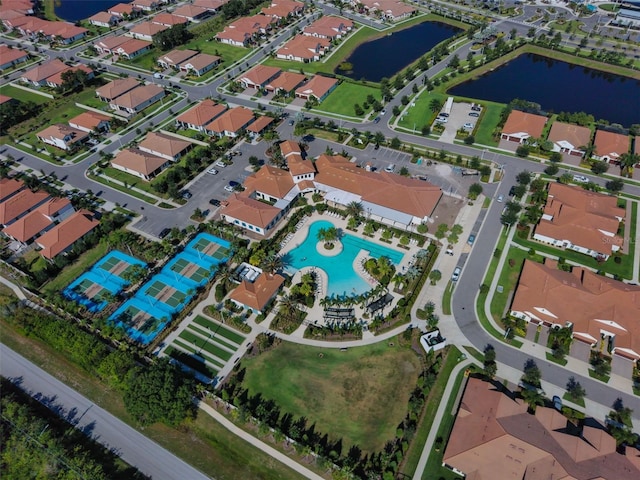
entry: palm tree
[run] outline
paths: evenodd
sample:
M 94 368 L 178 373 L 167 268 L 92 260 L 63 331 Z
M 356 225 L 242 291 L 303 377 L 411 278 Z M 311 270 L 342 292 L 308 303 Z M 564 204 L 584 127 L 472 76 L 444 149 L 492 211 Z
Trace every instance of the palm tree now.
M 429 105 L 429 109 L 433 112 L 435 113 L 440 111 L 443 105 L 442 101 L 439 99 L 434 98 L 430 101 Z
M 351 201 L 346 207 L 347 215 L 348 215 L 354 218 L 359 219 L 364 209 L 362 203 L 357 201 Z
M 339 232 L 335 227 L 331 227 L 326 229 L 322 228 L 317 231 L 317 237 L 318 241 L 324 242 L 325 247 L 333 246 L 333 243 L 339 239 Z
M 385 137 L 384 134 L 378 131 L 374 135 L 374 143 L 379 146 L 379 145 L 385 141 Z
M 542 393 L 536 388 L 524 388 L 520 393 L 524 401 L 528 404 L 531 411 L 535 411 L 536 405 L 543 405 L 544 399 Z
M 261 268 L 266 271 L 270 273 L 275 273 L 279 271 L 284 267 L 284 263 L 279 255 L 273 254 L 275 255 L 270 255 L 264 258 L 261 263 Z

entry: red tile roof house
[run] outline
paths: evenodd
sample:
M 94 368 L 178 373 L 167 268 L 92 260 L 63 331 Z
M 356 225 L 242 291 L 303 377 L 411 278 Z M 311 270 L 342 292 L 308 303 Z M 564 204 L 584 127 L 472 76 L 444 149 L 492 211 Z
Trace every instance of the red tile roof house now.
M 256 120 L 247 127 L 247 131 L 252 139 L 258 138 L 264 131 L 268 129 L 270 125 L 274 122 L 274 118 L 267 116 L 259 116 Z
M 193 50 L 180 50 L 176 49 L 169 52 L 158 57 L 157 62 L 161 67 L 165 69 L 170 68 L 179 69 L 178 65 L 186 61 L 192 57 L 198 54 L 198 52 Z
M 92 111 L 86 111 L 68 121 L 69 125 L 73 128 L 89 133 L 94 132 L 108 132 L 110 129 L 110 123 L 111 117 L 107 115 L 102 114 Z
M 604 161 L 608 163 L 618 164 L 620 156 L 630 151 L 630 138 L 629 136 L 602 130 L 596 130 L 594 142 L 595 151 L 592 156 L 594 159 Z
M 110 102 L 110 107 L 115 110 L 124 111 L 130 114 L 134 114 L 139 112 L 151 105 L 159 101 L 165 96 L 165 92 L 163 88 L 153 84 L 140 86 L 121 95 Z
M 229 296 L 230 300 L 240 307 L 256 313 L 262 312 L 272 299 L 276 296 L 285 280 L 281 275 L 262 272 L 253 283 L 243 279 L 240 285 L 233 290 Z
M 274 18 L 261 15 L 256 15 L 251 17 L 244 17 L 237 20 L 225 27 L 224 31 L 217 34 L 216 38 L 222 43 L 238 46 L 245 46 L 250 43 L 252 43 L 261 36 L 269 33 L 276 22 Z
M 319 38 L 302 35 L 297 35 L 285 43 L 283 47 L 277 50 L 277 58 L 305 63 L 317 61 L 329 51 L 331 44 L 329 40 L 323 38 Z
M 313 96 L 318 102 L 322 102 L 338 85 L 338 80 L 333 78 L 325 77 L 318 75 L 314 75 L 307 83 L 297 89 L 295 94 L 297 98 L 309 99 Z
M 30 83 L 34 86 L 38 87 L 46 85 L 46 79 L 68 68 L 69 67 L 58 59 L 54 59 L 39 65 L 35 66 L 22 75 L 21 80 L 26 83 Z
M 260 64 L 245 72 L 239 79 L 240 82 L 245 89 L 251 88 L 258 89 L 264 88 L 268 83 L 276 78 L 281 73 L 281 69 Z
M 304 3 L 290 0 L 273 0 L 270 6 L 262 8 L 261 13 L 266 16 L 274 18 L 279 21 L 301 16 L 303 14 L 305 5 Z
M 186 24 L 189 22 L 186 18 L 168 13 L 159 13 L 151 19 L 151 23 L 162 25 L 167 27 L 171 27 L 182 24 Z
M 173 11 L 173 15 L 177 16 L 182 17 L 191 22 L 201 20 L 211 15 L 212 15 L 212 11 L 208 9 L 195 5 L 186 4 L 177 8 Z
M 8 96 L 0 94 L 0 105 L 2 105 L 6 103 L 13 104 L 17 104 L 18 102 L 18 100 Z
M 546 259 L 544 265 L 529 260 L 525 261 L 511 307 L 511 316 L 539 325 L 550 327 L 570 325 L 574 341 L 571 347 L 572 356 L 587 360 L 589 351 L 594 349 L 600 352 L 610 352 L 613 357 L 612 364 L 613 370 L 630 378 L 633 366 L 640 358 L 640 286 L 627 284 L 595 273 L 584 267 L 573 266 L 571 273 L 557 268 L 557 261 Z
M 52 261 L 57 255 L 62 254 L 70 250 L 73 246 L 73 244 L 85 236 L 99 225 L 99 221 L 94 218 L 92 213 L 86 210 L 80 210 L 60 223 L 37 239 L 36 243 L 41 249 L 39 253 L 45 258 Z
M 580 148 L 589 145 L 591 138 L 591 130 L 587 127 L 579 126 L 555 121 L 551 128 L 547 139 L 554 143 L 554 151 L 574 156 L 582 157 L 585 152 Z
M 79 70 L 84 71 L 87 75 L 87 79 L 91 79 L 94 78 L 94 73 L 92 69 L 85 65 L 81 64 L 73 67 L 69 67 L 47 78 L 46 81 L 47 85 L 52 88 L 61 88 L 64 82 L 63 75 L 66 72 L 71 72 Z
M 356 0 L 352 2 L 360 12 L 365 11 L 371 14 L 378 14 L 383 18 L 392 21 L 397 21 L 410 16 L 416 11 L 416 8 L 407 5 L 398 0 Z M 362 7 L 358 8 L 360 4 Z
M 200 53 L 179 65 L 180 70 L 197 76 L 201 76 L 219 65 L 222 59 L 218 56 L 203 53 Z
M 543 116 L 523 112 L 514 109 L 509 116 L 503 127 L 501 135 L 501 139 L 522 144 L 529 138 L 541 138 L 543 130 L 547 122 L 547 118 Z
M 321 38 L 325 38 L 331 40 L 339 39 L 353 29 L 353 22 L 345 18 L 333 16 L 323 16 L 304 28 L 302 32 L 303 35 L 311 36 Z
M 179 159 L 193 147 L 193 143 L 192 142 L 169 135 L 157 132 L 150 132 L 138 146 L 139 150 L 161 157 L 174 162 Z
M 229 0 L 195 0 L 192 5 L 204 8 L 214 13 L 221 9 Z
M 130 37 L 120 36 L 112 36 L 108 37 L 105 37 L 99 40 L 94 43 L 94 47 L 99 54 L 112 54 L 115 49 L 119 46 L 130 40 Z
M 226 111 L 227 107 L 210 99 L 206 99 L 176 118 L 176 125 L 181 128 L 196 130 L 204 133 L 206 125 Z
M 79 27 L 67 22 L 47 22 L 42 31 L 45 37 L 51 41 L 67 45 L 86 37 L 89 31 L 83 27 Z
M 132 2 L 132 6 L 148 12 L 153 11 L 159 8 L 162 3 L 158 0 L 135 0 Z
M 48 200 L 50 196 L 46 191 L 38 191 L 34 192 L 29 189 L 23 189 L 3 200 L 0 204 L 0 225 L 6 227 L 38 207 Z
M 141 13 L 141 9 L 135 7 L 130 3 L 120 3 L 110 7 L 107 11 L 108 13 L 113 14 L 120 17 L 124 19 L 128 19 L 136 17 Z
M 12 67 L 21 63 L 26 62 L 29 58 L 29 53 L 19 49 L 8 46 L 3 44 L 4 45 L 0 45 L 0 70 L 4 70 Z
M 616 453 L 616 441 L 601 424 L 592 418 L 588 418 L 577 427 L 559 412 L 552 408 L 538 406 L 534 415 L 527 413 L 528 405 L 506 389 L 499 388 L 493 383 L 469 377 L 443 457 L 443 465 L 469 480 L 495 479 L 542 480 L 632 480 L 640 477 L 640 472 L 637 459 L 640 452 L 632 447 L 627 447 L 625 454 Z
M 65 198 L 53 198 L 42 205 L 16 221 L 2 230 L 3 234 L 24 245 L 29 244 L 36 237 L 49 230 L 54 227 L 56 222 L 62 221 L 70 216 L 75 211 L 69 200 Z
M 65 124 L 55 124 L 48 127 L 36 134 L 37 138 L 44 143 L 48 144 L 66 151 L 67 150 L 71 151 L 78 147 L 89 139 L 89 135 L 85 132 L 71 127 Z
M 144 180 L 149 181 L 157 175 L 168 166 L 171 165 L 171 161 L 166 159 L 135 148 L 131 148 L 120 151 L 110 163 L 114 168 L 138 177 Z
M 244 192 L 240 194 L 232 194 L 222 204 L 220 212 L 221 218 L 230 223 L 248 230 L 259 235 L 267 236 L 277 224 L 280 219 L 284 217 L 285 211 L 271 205 L 249 197 Z
M 97 89 L 96 94 L 103 102 L 110 102 L 119 96 L 140 86 L 140 82 L 136 79 L 132 77 L 126 77 L 128 78 L 116 79 Z
M 113 54 L 118 55 L 130 60 L 144 54 L 150 50 L 153 46 L 151 42 L 146 41 L 138 39 L 129 39 L 129 40 L 121 44 L 114 49 Z
M 298 87 L 306 80 L 306 76 L 300 73 L 288 72 L 283 72 L 275 78 L 264 87 L 268 91 L 288 95 Z
M 121 16 L 112 13 L 104 12 L 99 12 L 92 16 L 88 18 L 90 24 L 101 27 L 110 28 L 118 24 L 122 20 Z
M 25 189 L 25 185 L 23 181 L 14 179 L 14 178 L 5 177 L 0 179 L 0 203 L 3 202 L 12 196 Z
M 208 135 L 221 137 L 224 136 L 234 138 L 242 134 L 245 128 L 254 121 L 254 115 L 251 110 L 243 107 L 235 107 L 235 108 L 228 110 L 205 126 L 205 131 Z
M 128 31 L 125 35 L 141 40 L 152 42 L 153 40 L 153 36 L 159 33 L 168 29 L 169 27 L 159 24 L 148 21 L 136 25 Z
M 557 247 L 571 250 L 598 258 L 608 259 L 610 255 L 618 251 L 623 243 L 623 239 L 617 234 L 620 222 L 625 218 L 625 209 L 617 207 L 617 198 L 611 196 L 585 190 L 581 188 L 555 183 L 550 183 L 548 189 L 548 196 L 541 220 L 535 228 L 533 238 L 538 241 L 550 244 Z

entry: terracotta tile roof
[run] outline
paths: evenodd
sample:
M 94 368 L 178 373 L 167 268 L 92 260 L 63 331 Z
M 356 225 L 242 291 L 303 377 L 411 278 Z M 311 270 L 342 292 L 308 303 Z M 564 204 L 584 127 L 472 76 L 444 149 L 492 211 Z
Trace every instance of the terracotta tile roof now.
M 188 18 L 192 18 L 200 16 L 208 12 L 208 9 L 195 5 L 185 4 L 175 9 L 173 13 L 176 17 L 177 16 Z
M 333 16 L 323 16 L 304 28 L 303 33 L 309 35 L 314 35 L 332 38 L 353 28 L 353 22 L 345 18 Z
M 276 22 L 276 20 L 272 18 L 261 15 L 255 15 L 248 17 L 242 17 L 235 21 L 229 24 L 229 28 L 252 34 L 256 33 L 261 30 L 265 30 Z
M 503 134 L 509 134 L 526 133 L 530 136 L 536 138 L 540 138 L 547 120 L 546 117 L 516 110 L 513 110 L 509 116 L 502 130 Z
M 186 18 L 168 13 L 160 13 L 152 18 L 151 22 L 158 24 L 169 26 L 173 26 L 181 24 L 185 24 L 189 21 Z
M 144 139 L 139 145 L 139 149 L 145 151 L 154 152 L 173 157 L 178 155 L 193 145 L 192 142 L 169 135 L 157 132 L 149 132 Z
M 553 123 L 548 136 L 548 140 L 555 143 L 563 142 L 567 142 L 575 149 L 580 149 L 578 148 L 590 144 L 591 130 L 587 127 L 579 126 L 556 121 Z
M 107 12 L 101 11 L 88 18 L 89 21 L 93 21 L 103 23 L 111 23 L 112 19 L 115 15 Z
M 250 193 L 256 191 L 270 195 L 279 199 L 283 199 L 287 194 L 295 185 L 289 172 L 278 168 L 272 167 L 268 165 L 264 165 L 256 172 L 250 175 L 245 179 L 244 184 L 246 192 Z
M 33 2 L 30 0 L 3 0 L 0 6 L 0 11 L 16 11 L 22 14 L 33 13 Z
M 37 208 L 37 211 L 47 216 L 52 217 L 54 216 L 63 209 L 72 204 L 67 198 L 59 197 L 55 197 L 50 200 Z
M 221 59 L 219 56 L 202 53 L 199 53 L 180 65 L 182 67 L 186 67 L 187 65 L 199 71 L 210 65 L 215 63 L 219 63 Z
M 120 106 L 128 108 L 134 108 L 146 101 L 163 92 L 163 88 L 154 84 L 150 84 L 148 85 L 140 86 L 123 94 L 115 99 L 114 103 Z
M 134 6 L 129 3 L 119 3 L 108 9 L 108 12 L 111 12 L 122 15 L 122 14 L 127 13 L 129 16 L 134 10 Z
M 213 10 L 217 10 L 230 1 L 228 0 L 194 0 L 193 5 L 201 7 L 206 9 Z
M 129 41 L 131 37 L 121 36 L 112 36 L 103 38 L 98 41 L 94 42 L 94 46 L 98 46 L 104 49 L 112 50 L 125 43 Z
M 118 165 L 129 170 L 141 173 L 145 176 L 149 176 L 168 162 L 168 160 L 166 159 L 135 148 L 131 148 L 120 151 L 112 161 L 112 165 Z
M 14 100 L 16 100 L 11 97 L 1 94 L 0 95 L 0 105 Z
M 308 96 L 312 95 L 318 98 L 322 98 L 333 87 L 338 83 L 337 79 L 326 77 L 319 75 L 314 75 L 307 83 L 296 90 L 296 94 L 300 94 Z
M 88 33 L 88 30 L 82 27 L 75 26 L 75 25 L 67 22 L 49 21 L 45 21 L 45 23 L 42 27 L 42 31 L 45 35 L 49 35 L 59 37 L 63 39 L 68 39 L 84 33 Z
M 176 121 L 197 126 L 203 126 L 211 122 L 215 118 L 222 114 L 227 108 L 225 105 L 219 104 L 210 99 L 206 99 L 201 102 L 176 118 Z
M 595 155 L 600 157 L 607 156 L 615 160 L 622 154 L 629 152 L 630 144 L 630 139 L 628 136 L 616 133 L 604 131 L 605 130 L 597 130 L 595 136 L 594 142 L 595 150 Z
M 279 146 L 283 157 L 285 158 L 292 154 L 296 154 L 301 155 L 302 149 L 299 143 L 291 140 L 286 140 L 281 142 Z
M 290 174 L 294 175 L 315 174 L 315 168 L 313 162 L 309 160 L 304 160 L 300 155 L 296 154 L 291 154 L 287 159 L 287 164 Z
M 277 18 L 285 18 L 290 15 L 293 15 L 300 12 L 304 9 L 304 3 L 290 0 L 273 0 L 270 6 L 262 8 L 261 12 L 263 15 L 270 16 Z
M 320 56 L 324 51 L 330 47 L 330 41 L 324 38 L 302 35 L 301 34 L 294 37 L 285 43 L 283 47 L 277 50 L 277 55 L 280 56 L 299 58 L 310 60 Z
M 14 62 L 25 57 L 28 57 L 29 53 L 24 51 L 17 48 L 11 48 L 7 45 L 3 44 L 4 45 L 0 45 L 0 64 L 5 64 L 10 62 Z
M 43 230 L 52 224 L 54 222 L 39 210 L 41 209 L 36 209 L 3 229 L 2 232 L 20 242 L 26 243 Z
M 67 145 L 71 145 L 80 141 L 84 140 L 88 137 L 88 133 L 77 129 L 65 124 L 54 124 L 37 133 L 36 136 L 43 138 L 52 138 L 60 140 L 64 140 L 66 136 L 72 137 L 64 143 Z
M 71 124 L 86 128 L 86 129 L 93 130 L 102 122 L 109 122 L 112 118 L 109 116 L 92 111 L 86 111 L 73 118 L 68 121 L 71 126 Z
M 160 0 L 135 0 L 133 3 L 134 6 L 145 7 L 154 7 L 154 5 L 157 5 L 161 3 Z
M 150 42 L 144 40 L 133 38 L 126 41 L 118 46 L 115 50 L 119 53 L 123 53 L 129 55 L 131 55 L 139 51 L 151 46 Z
M 183 50 L 175 49 L 159 57 L 157 61 L 162 61 L 170 65 L 176 66 L 179 64 L 184 62 L 194 56 L 198 54 L 198 52 L 193 50 Z
M 99 225 L 99 221 L 93 218 L 93 214 L 86 210 L 81 210 L 76 212 L 37 239 L 37 243 L 42 248 L 41 255 L 48 259 L 52 259 Z
M 141 85 L 139 81 L 132 77 L 127 77 L 129 78 L 116 79 L 97 89 L 96 94 L 101 97 L 109 99 L 113 99 Z
M 557 269 L 556 262 L 549 262 L 545 265 L 526 260 L 511 307 L 513 312 L 521 312 L 538 322 L 563 325 L 567 322 L 572 322 L 574 335 L 590 343 L 599 341 L 602 332 L 608 332 L 615 335 L 614 352 L 635 359 L 640 359 L 640 325 L 637 321 L 640 317 L 640 286 L 629 285 L 594 273 L 584 267 L 573 267 L 573 272 L 567 272 Z
M 1 200 L 19 191 L 25 187 L 24 182 L 17 180 L 13 178 L 9 178 L 5 177 L 0 179 L 0 200 Z
M 222 134 L 226 131 L 229 132 L 237 132 L 251 121 L 254 117 L 253 112 L 247 108 L 241 107 L 235 107 L 235 108 L 228 110 L 208 124 L 206 125 L 205 129 L 211 131 Z
M 314 164 L 319 173 L 315 176 L 315 182 L 358 195 L 363 200 L 420 218 L 431 216 L 442 195 L 442 189 L 430 183 L 393 174 L 368 172 L 358 167 L 340 155 L 334 156 L 322 154 Z
M 85 65 L 81 64 L 73 67 L 69 67 L 49 77 L 47 77 L 46 81 L 59 86 L 63 84 L 63 79 L 62 77 L 63 73 L 70 71 L 83 71 L 89 75 L 93 74 L 93 70 Z
M 467 479 L 547 479 L 552 478 L 582 480 L 602 479 L 607 480 L 630 480 L 638 477 L 640 471 L 635 464 L 615 451 L 615 440 L 608 435 L 604 427 L 593 419 L 588 419 L 581 432 L 571 426 L 561 414 L 554 409 L 538 406 L 535 415 L 528 414 L 526 405 L 520 399 L 514 400 L 491 383 L 475 378 L 470 378 L 466 387 L 460 408 L 443 458 L 444 462 L 465 473 Z
M 274 118 L 267 116 L 259 116 L 251 125 L 247 127 L 248 131 L 256 133 L 260 133 L 266 128 L 274 122 Z
M 602 232 L 617 233 L 619 225 L 619 218 L 625 218 L 625 210 L 617 206 L 617 198 L 602 194 L 558 183 L 550 183 L 548 190 L 549 195 L 544 209 L 544 216 L 538 224 L 535 230 L 535 235 L 542 235 L 559 240 L 569 240 L 573 244 L 588 248 L 599 253 L 611 253 L 614 245 L 622 246 L 622 238 L 618 236 L 609 236 Z M 553 217 L 547 220 L 547 216 Z
M 21 78 L 34 82 L 42 82 L 47 78 L 68 68 L 66 64 L 57 59 L 54 59 L 32 68 L 25 73 Z
M 306 76 L 302 74 L 298 73 L 290 72 L 283 72 L 270 82 L 266 87 L 275 91 L 281 89 L 287 92 L 291 92 L 293 90 L 306 80 Z
M 229 29 L 228 26 L 225 30 L 216 34 L 216 38 L 220 40 L 229 40 L 238 43 L 245 43 L 251 39 L 252 34 L 253 33 L 235 29 Z
M 129 33 L 149 36 L 152 36 L 160 32 L 167 30 L 170 27 L 149 21 L 147 21 L 138 24 L 132 28 Z
M 273 206 L 248 197 L 247 195 L 232 194 L 223 205 L 220 212 L 223 216 L 227 215 L 233 218 L 264 229 L 280 214 L 280 209 Z
M 280 274 L 261 273 L 256 279 L 254 283 L 250 283 L 245 280 L 235 289 L 231 293 L 229 297 L 237 302 L 246 306 L 256 311 L 261 311 L 272 297 L 276 294 L 284 282 L 284 278 Z
M 281 72 L 280 68 L 268 66 L 261 64 L 259 64 L 248 71 L 242 75 L 241 80 L 250 83 L 254 85 L 263 85 L 265 84 L 276 75 Z
M 12 196 L 0 204 L 0 224 L 5 225 L 11 222 L 20 216 L 37 206 L 49 197 L 48 193 L 44 191 L 40 191 L 34 192 L 28 189 L 26 189 L 16 193 Z

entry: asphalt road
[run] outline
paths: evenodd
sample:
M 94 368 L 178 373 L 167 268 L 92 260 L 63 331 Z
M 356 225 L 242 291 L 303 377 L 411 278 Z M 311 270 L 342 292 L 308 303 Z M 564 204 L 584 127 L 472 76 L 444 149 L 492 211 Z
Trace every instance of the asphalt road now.
M 47 373 L 4 345 L 0 344 L 0 374 L 9 379 L 60 416 L 69 420 L 79 429 L 116 453 L 125 461 L 156 480 L 188 480 L 205 480 L 211 478 L 200 472 L 134 429 Z

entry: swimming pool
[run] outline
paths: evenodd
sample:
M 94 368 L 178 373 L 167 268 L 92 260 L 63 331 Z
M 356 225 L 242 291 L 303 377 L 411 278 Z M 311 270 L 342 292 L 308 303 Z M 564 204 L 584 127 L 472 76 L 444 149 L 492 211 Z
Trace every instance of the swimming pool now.
M 405 254 L 395 250 L 366 240 L 347 233 L 342 235 L 341 242 L 344 249 L 336 256 L 325 256 L 317 251 L 317 232 L 322 228 L 336 227 L 331 221 L 321 220 L 312 223 L 309 227 L 308 234 L 304 242 L 286 254 L 287 272 L 292 274 L 304 267 L 316 267 L 325 271 L 328 277 L 327 296 L 359 295 L 371 289 L 370 285 L 353 269 L 353 262 L 358 253 L 362 250 L 370 251 L 370 256 L 376 258 L 386 256 L 397 266 Z

